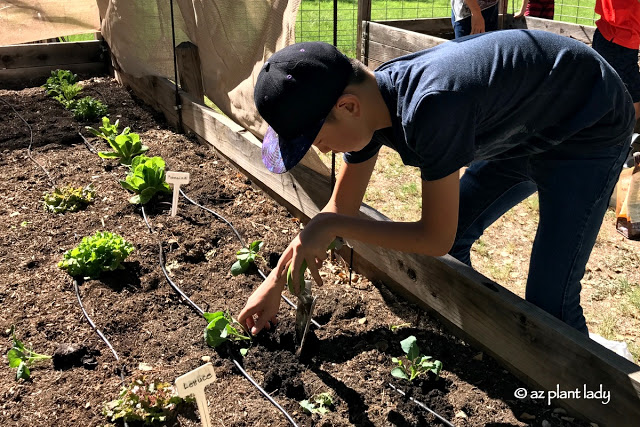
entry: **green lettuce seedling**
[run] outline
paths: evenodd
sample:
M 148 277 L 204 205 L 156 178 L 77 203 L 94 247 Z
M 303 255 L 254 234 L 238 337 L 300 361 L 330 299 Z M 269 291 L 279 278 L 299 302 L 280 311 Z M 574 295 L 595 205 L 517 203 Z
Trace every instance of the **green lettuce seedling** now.
M 405 379 L 412 381 L 419 376 L 431 371 L 437 376 L 440 372 L 442 368 L 442 363 L 438 360 L 431 360 L 432 356 L 427 356 L 421 355 L 417 344 L 417 340 L 415 336 L 410 336 L 401 342 L 401 346 L 408 360 L 408 364 L 403 364 L 402 360 L 396 358 L 392 358 L 393 363 L 399 364 L 390 373 L 395 377 Z
M 84 127 L 95 136 L 102 138 L 108 141 L 108 142 L 116 137 L 118 134 L 119 119 L 113 124 L 110 123 L 110 119 L 105 115 L 102 119 L 102 126 L 97 129 L 89 126 Z M 130 132 L 128 126 L 123 132 L 123 134 Z
M 119 182 L 123 187 L 128 190 L 137 194 L 129 199 L 130 203 L 137 204 L 146 204 L 156 193 L 160 192 L 171 193 L 171 190 L 165 179 L 165 161 L 160 157 L 154 157 L 150 158 L 143 155 L 138 155 L 132 160 L 131 169 L 125 180 Z
M 134 251 L 133 245 L 125 240 L 120 236 L 109 232 L 96 232 L 94 235 L 83 238 L 79 246 L 64 253 L 64 259 L 57 265 L 62 269 L 66 270 L 71 276 L 78 276 L 92 278 L 96 278 L 104 271 L 112 271 L 118 269 L 122 269 L 121 263 Z
M 21 379 L 21 378 L 27 380 L 30 378 L 30 367 L 36 362 L 44 360 L 51 359 L 51 356 L 36 353 L 31 350 L 26 348 L 20 340 L 16 337 L 13 325 L 11 328 L 11 334 L 13 343 L 12 347 L 7 354 L 10 368 L 17 368 L 16 376 L 16 380 Z
M 126 128 L 123 133 L 107 140 L 114 152 L 107 152 L 101 151 L 97 154 L 102 158 L 119 158 L 122 165 L 131 165 L 132 158 L 148 151 L 149 147 L 141 143 L 139 135 L 135 133 L 129 133 L 129 128 Z
M 91 121 L 97 118 L 97 117 L 105 115 L 107 112 L 107 107 L 100 101 L 92 97 L 88 96 L 82 98 L 74 103 L 71 109 L 73 113 L 75 119 L 81 121 Z
M 69 84 L 64 82 L 54 90 L 56 94 L 53 97 L 63 105 L 67 109 L 72 110 L 76 107 L 77 101 L 75 99 L 80 92 L 82 91 L 82 87 L 77 84 Z
M 313 397 L 313 403 L 309 400 L 304 400 L 299 403 L 305 412 L 312 414 L 318 414 L 323 415 L 331 411 L 330 409 L 333 405 L 333 400 L 331 395 L 328 391 L 317 395 Z
M 68 70 L 61 70 L 59 69 L 51 71 L 51 76 L 47 80 L 43 87 L 46 93 L 51 96 L 55 96 L 60 94 L 59 89 L 60 85 L 72 85 L 77 82 L 77 75 Z
M 164 424 L 176 417 L 178 408 L 183 404 L 194 401 L 193 397 L 182 398 L 178 396 L 175 387 L 170 384 L 155 379 L 150 381 L 145 375 L 134 379 L 130 385 L 122 388 L 118 399 L 105 403 L 103 409 L 103 414 L 113 422 L 121 419 L 125 422 L 141 422 L 145 425 Z
M 236 276 L 243 273 L 247 271 L 251 264 L 255 264 L 255 259 L 262 257 L 258 254 L 264 243 L 260 240 L 256 240 L 251 243 L 248 248 L 244 248 L 240 249 L 237 253 L 237 261 L 232 265 L 231 270 L 232 275 Z
M 236 320 L 232 318 L 230 314 L 223 311 L 219 311 L 210 313 L 208 312 L 203 313 L 203 317 L 207 320 L 208 324 L 204 331 L 204 338 L 206 342 L 210 347 L 215 348 L 223 343 L 227 341 L 235 341 L 250 340 L 251 338 L 242 334 L 242 328 Z M 237 328 L 232 325 L 236 324 L 240 327 Z
M 89 204 L 92 203 L 95 195 L 95 191 L 91 183 L 84 188 L 80 187 L 66 186 L 59 188 L 55 188 L 53 192 L 44 194 L 44 207 L 50 212 L 55 213 L 74 212 L 84 208 Z

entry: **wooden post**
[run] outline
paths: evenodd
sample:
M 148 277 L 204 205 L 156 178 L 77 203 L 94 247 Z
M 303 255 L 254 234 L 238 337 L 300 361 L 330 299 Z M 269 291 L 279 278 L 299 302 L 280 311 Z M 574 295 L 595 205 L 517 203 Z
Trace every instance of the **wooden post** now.
M 178 68 L 179 84 L 184 91 L 192 95 L 192 97 L 202 103 L 204 103 L 204 89 L 203 85 L 200 60 L 197 46 L 190 42 L 182 42 L 176 47 L 176 51 Z
M 371 0 L 358 0 L 357 30 L 357 39 L 356 54 L 357 59 L 362 60 L 367 56 L 362 54 L 363 40 L 363 21 L 371 21 Z

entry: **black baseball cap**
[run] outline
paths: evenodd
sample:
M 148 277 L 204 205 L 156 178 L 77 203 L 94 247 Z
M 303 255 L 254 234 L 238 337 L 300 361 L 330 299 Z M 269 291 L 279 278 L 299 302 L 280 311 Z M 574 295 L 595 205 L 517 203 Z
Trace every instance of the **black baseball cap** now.
M 282 173 L 291 169 L 302 159 L 313 143 L 323 125 L 325 119 L 347 86 L 352 67 L 348 58 L 332 45 L 322 42 L 303 42 L 288 46 L 273 54 L 263 66 L 258 76 L 254 92 L 254 101 L 259 112 L 269 125 L 263 141 L 262 150 L 262 161 L 271 172 Z

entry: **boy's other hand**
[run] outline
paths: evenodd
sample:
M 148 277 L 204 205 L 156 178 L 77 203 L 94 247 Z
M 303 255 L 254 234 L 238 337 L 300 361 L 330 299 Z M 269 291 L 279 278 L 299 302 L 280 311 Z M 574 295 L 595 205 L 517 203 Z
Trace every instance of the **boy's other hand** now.
M 263 328 L 270 329 L 271 324 L 277 324 L 277 314 L 279 307 L 281 294 L 284 283 L 276 278 L 275 269 L 267 278 L 252 294 L 247 301 L 238 318 L 238 322 L 248 331 L 253 335 L 259 333 Z

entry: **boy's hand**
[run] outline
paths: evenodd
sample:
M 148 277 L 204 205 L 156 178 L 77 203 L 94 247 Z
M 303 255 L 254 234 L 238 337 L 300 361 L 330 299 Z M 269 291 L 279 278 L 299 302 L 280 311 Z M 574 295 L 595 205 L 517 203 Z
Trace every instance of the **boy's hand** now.
M 300 271 L 303 261 L 306 260 L 308 268 L 315 281 L 321 287 L 323 283 L 319 273 L 319 269 L 327 255 L 327 248 L 336 237 L 330 233 L 329 227 L 331 218 L 334 214 L 330 213 L 320 213 L 313 218 L 305 227 L 300 234 L 296 236 L 282 255 L 276 268 L 278 275 L 285 277 L 290 264 L 291 265 L 293 282 L 296 296 L 300 291 L 299 287 L 300 279 L 300 274 L 305 273 Z
M 261 285 L 252 294 L 245 305 L 238 318 L 238 322 L 249 331 L 253 335 L 259 333 L 263 328 L 270 329 L 270 323 L 277 324 L 277 314 L 279 307 L 281 294 L 284 284 L 283 280 L 278 280 L 275 274 L 276 270 L 273 270 Z

